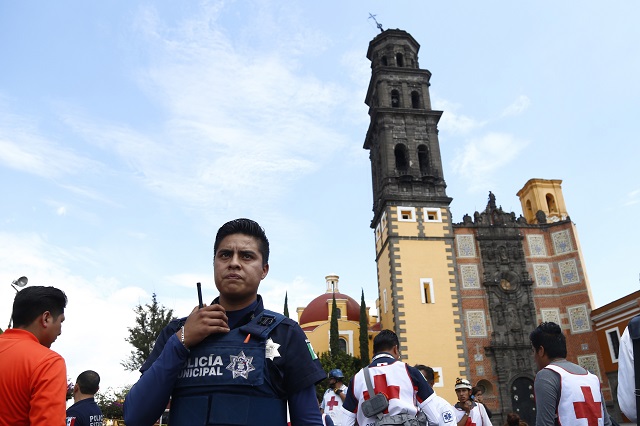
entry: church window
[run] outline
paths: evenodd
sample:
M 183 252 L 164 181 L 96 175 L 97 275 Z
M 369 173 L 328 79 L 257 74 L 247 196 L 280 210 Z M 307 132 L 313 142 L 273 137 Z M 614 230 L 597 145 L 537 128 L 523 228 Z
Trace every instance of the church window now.
M 421 299 L 423 304 L 431 304 L 435 303 L 433 280 L 430 278 L 420 278 Z
M 340 337 L 338 342 L 339 344 L 339 350 L 342 352 L 347 352 L 347 343 L 346 339 Z
M 394 149 L 395 161 L 395 165 L 398 172 L 406 172 L 409 166 L 408 152 L 407 147 L 403 144 L 397 144 Z
M 557 214 L 557 209 L 556 205 L 555 200 L 552 194 L 547 194 L 546 196 L 546 200 L 549 213 L 556 212 Z
M 397 53 L 396 56 L 396 65 L 399 67 L 404 67 L 404 59 L 402 53 Z
M 398 108 L 400 105 L 400 98 L 399 91 L 394 89 L 391 93 L 391 106 L 394 108 Z
M 531 202 L 530 200 L 527 200 L 525 204 L 527 218 L 530 220 L 534 217 L 534 215 Z
M 387 58 L 386 56 L 382 56 L 381 61 L 382 66 L 387 66 L 388 64 Z
M 336 317 L 337 319 L 341 319 L 341 312 L 340 308 L 336 308 Z
M 420 171 L 422 175 L 430 175 L 429 155 L 427 146 L 423 144 L 418 146 L 418 159 Z
M 387 300 L 387 289 L 383 289 L 383 308 L 385 315 L 388 311 Z
M 619 346 L 620 336 L 618 328 L 614 328 L 606 331 L 608 345 L 612 361 L 617 363 L 619 355 Z
M 416 220 L 416 212 L 415 207 L 406 207 L 398 206 L 398 220 L 400 221 L 411 222 L 415 222 Z
M 416 109 L 420 108 L 420 96 L 418 92 L 413 90 L 411 94 L 412 108 Z
M 424 208 L 423 213 L 424 211 L 424 217 L 425 222 L 442 222 L 441 213 L 441 212 L 439 208 Z

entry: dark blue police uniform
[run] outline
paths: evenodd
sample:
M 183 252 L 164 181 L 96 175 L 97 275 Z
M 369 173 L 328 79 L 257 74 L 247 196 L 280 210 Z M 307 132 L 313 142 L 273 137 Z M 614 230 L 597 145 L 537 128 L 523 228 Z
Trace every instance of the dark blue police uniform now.
M 67 426 L 103 426 L 103 414 L 93 398 L 88 398 L 77 402 L 67 409 L 66 414 L 67 418 L 66 422 Z
M 240 311 L 227 312 L 231 332 L 211 335 L 189 350 L 174 336 L 187 319 L 173 320 L 161 333 L 150 356 L 141 368 L 142 376 L 127 396 L 124 409 L 125 421 L 128 426 L 149 425 L 159 418 L 171 396 L 170 422 L 174 425 L 286 425 L 287 400 L 293 417 L 300 393 L 325 378 L 325 374 L 303 331 L 296 322 L 279 314 L 264 310 L 262 300 L 258 294 L 257 302 Z M 319 410 L 304 422 L 322 425 Z M 318 405 L 313 392 L 312 407 Z

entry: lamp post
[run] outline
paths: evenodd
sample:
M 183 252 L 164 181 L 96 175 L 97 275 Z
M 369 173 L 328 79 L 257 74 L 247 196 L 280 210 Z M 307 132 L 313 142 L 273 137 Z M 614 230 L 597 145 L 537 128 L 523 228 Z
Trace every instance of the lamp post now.
M 28 282 L 28 278 L 25 276 L 21 276 L 21 277 L 16 280 L 15 280 L 10 284 L 18 294 L 19 290 L 17 287 L 21 288 L 26 286 Z M 12 315 L 11 315 L 8 327 L 6 328 L 11 328 L 12 324 Z

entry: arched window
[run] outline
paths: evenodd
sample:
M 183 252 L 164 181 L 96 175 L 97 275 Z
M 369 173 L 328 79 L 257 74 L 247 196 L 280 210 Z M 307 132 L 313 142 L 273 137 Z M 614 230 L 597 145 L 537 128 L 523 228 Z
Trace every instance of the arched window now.
M 339 338 L 339 350 L 343 352 L 347 352 L 347 343 L 346 339 L 342 338 Z
M 529 219 L 533 218 L 534 214 L 532 210 L 532 205 L 530 200 L 527 200 L 525 205 L 526 207 L 527 216 Z
M 406 146 L 402 144 L 397 144 L 394 149 L 395 159 L 395 163 L 397 171 L 402 172 L 407 172 L 409 165 L 408 155 L 408 151 Z
M 387 66 L 388 64 L 387 58 L 386 56 L 382 56 L 381 61 L 382 66 Z
M 420 108 L 420 96 L 418 92 L 419 91 L 412 91 L 411 96 L 412 108 L 416 109 L 419 108 Z
M 418 158 L 420 171 L 422 175 L 431 175 L 430 171 L 429 156 L 428 149 L 426 145 L 418 145 Z
M 341 312 L 340 308 L 336 308 L 336 317 L 337 319 L 341 319 Z
M 391 93 L 391 106 L 394 108 L 398 108 L 400 105 L 400 98 L 399 91 L 394 89 Z
M 555 200 L 552 194 L 547 194 L 546 196 L 546 200 L 549 213 L 553 212 L 557 212 L 557 208 L 556 205 Z
M 399 67 L 404 67 L 404 61 L 402 53 L 397 53 L 396 56 L 396 65 Z

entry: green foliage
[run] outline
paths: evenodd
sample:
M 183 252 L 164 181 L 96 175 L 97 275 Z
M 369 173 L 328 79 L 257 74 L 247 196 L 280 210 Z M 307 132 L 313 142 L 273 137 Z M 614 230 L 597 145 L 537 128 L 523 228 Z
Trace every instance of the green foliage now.
M 288 300 L 288 294 L 286 291 L 285 296 L 284 309 L 283 313 L 288 319 L 289 317 Z
M 128 330 L 130 334 L 125 340 L 135 347 L 127 359 L 120 363 L 126 370 L 133 371 L 138 370 L 149 356 L 153 348 L 156 339 L 161 331 L 173 318 L 173 309 L 168 309 L 157 303 L 155 292 L 152 296 L 152 303 L 144 306 L 139 305 L 134 308 L 136 315 L 136 325 Z
M 360 358 L 365 365 L 369 364 L 369 350 L 368 327 L 368 319 L 366 308 L 363 289 L 362 288 L 360 310 L 359 333 L 360 354 Z
M 100 391 L 93 397 L 100 408 L 105 419 L 123 419 L 123 406 L 124 400 L 131 388 L 131 384 L 117 390 L 112 389 L 114 388 L 108 388 L 104 391 Z
M 364 366 L 359 358 L 354 357 L 347 353 L 339 350 L 337 353 L 324 352 L 319 355 L 319 359 L 325 372 L 328 374 L 328 372 L 336 368 L 341 369 L 345 377 L 345 384 L 348 386 L 350 379 Z M 326 380 L 316 385 L 316 392 L 319 402 L 328 386 Z
M 331 316 L 330 327 L 330 352 L 333 354 L 337 354 L 340 352 L 339 343 L 338 314 L 338 311 L 334 292 L 333 297 Z

